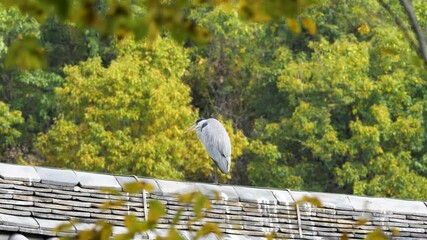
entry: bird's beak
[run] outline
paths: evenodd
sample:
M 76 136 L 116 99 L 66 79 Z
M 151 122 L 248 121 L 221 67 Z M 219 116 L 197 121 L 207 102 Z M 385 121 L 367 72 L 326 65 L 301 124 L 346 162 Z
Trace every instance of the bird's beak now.
M 193 126 L 187 129 L 184 133 L 187 133 L 188 132 L 196 129 L 196 125 L 193 125 Z

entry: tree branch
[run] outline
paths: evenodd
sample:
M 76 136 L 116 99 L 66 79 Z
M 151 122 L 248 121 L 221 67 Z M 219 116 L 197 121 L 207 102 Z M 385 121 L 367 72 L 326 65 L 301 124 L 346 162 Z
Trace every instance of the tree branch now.
M 388 4 L 383 1 L 385 0 L 378 0 L 379 4 L 385 9 L 394 20 L 397 26 L 400 28 L 404 35 L 406 37 L 410 44 L 413 49 L 414 50 L 418 52 L 418 47 L 417 45 L 409 33 L 409 30 L 398 16 L 396 15 Z
M 406 12 L 408 16 L 411 26 L 412 29 L 416 35 L 417 39 L 419 43 L 418 53 L 422 59 L 423 59 L 426 66 L 427 66 L 427 44 L 425 36 L 416 18 L 416 15 L 412 5 L 412 1 L 410 0 L 400 0 L 401 5 L 402 5 Z

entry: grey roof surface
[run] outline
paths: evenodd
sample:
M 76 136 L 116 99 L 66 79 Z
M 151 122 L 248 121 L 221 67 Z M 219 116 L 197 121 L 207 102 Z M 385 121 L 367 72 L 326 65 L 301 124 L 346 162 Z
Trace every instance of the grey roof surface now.
M 142 234 L 137 238 L 146 239 L 154 239 L 157 234 L 164 235 L 169 228 L 174 215 L 183 204 L 178 202 L 177 194 L 198 191 L 213 199 L 215 195 L 211 191 L 218 191 L 221 200 L 212 200 L 212 209 L 206 211 L 202 222 L 213 222 L 217 223 L 224 235 L 224 239 L 260 239 L 270 232 L 274 232 L 278 238 L 302 239 L 339 239 L 345 232 L 352 239 L 363 239 L 367 233 L 379 227 L 390 235 L 393 227 L 400 231 L 400 236 L 394 239 L 427 239 L 427 207 L 425 202 L 394 199 L 365 197 L 339 194 L 307 192 L 249 187 L 173 181 L 147 178 L 137 178 L 148 182 L 154 186 L 154 191 L 146 195 L 146 201 L 157 199 L 164 203 L 167 209 L 167 215 L 161 219 L 156 230 Z M 136 181 L 135 176 L 118 176 L 77 171 L 16 165 L 0 163 L 0 240 L 17 239 L 48 239 L 63 235 L 67 236 L 76 234 L 76 232 L 91 227 L 98 220 L 106 220 L 114 225 L 114 234 L 125 232 L 123 216 L 133 214 L 141 219 L 145 219 L 143 194 L 130 195 L 123 192 L 119 195 L 110 195 L 100 188 L 112 188 L 121 191 L 125 183 Z M 189 239 L 193 234 L 186 224 L 192 215 L 190 206 L 184 206 L 185 210 L 177 227 L 184 238 Z M 298 212 L 294 203 L 306 195 L 320 199 L 324 206 L 317 208 L 307 203 L 299 205 Z M 75 224 L 69 231 L 56 234 L 51 230 L 62 223 L 67 223 L 72 219 L 79 219 L 81 223 Z M 101 210 L 100 205 L 107 200 L 123 200 L 125 205 Z M 368 218 L 367 225 L 359 226 L 357 220 Z M 201 222 L 194 222 L 193 229 L 200 228 Z M 212 234 L 204 239 L 217 239 Z

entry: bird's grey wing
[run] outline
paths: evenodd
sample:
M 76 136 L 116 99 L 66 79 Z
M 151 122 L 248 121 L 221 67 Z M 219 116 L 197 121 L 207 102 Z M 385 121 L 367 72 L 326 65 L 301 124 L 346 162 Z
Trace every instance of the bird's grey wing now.
M 226 131 L 222 125 L 216 120 L 212 119 L 214 121 L 207 121 L 207 124 L 200 129 L 198 136 L 208 152 L 210 156 L 223 173 L 228 173 L 230 165 L 231 159 L 231 145 L 229 137 Z

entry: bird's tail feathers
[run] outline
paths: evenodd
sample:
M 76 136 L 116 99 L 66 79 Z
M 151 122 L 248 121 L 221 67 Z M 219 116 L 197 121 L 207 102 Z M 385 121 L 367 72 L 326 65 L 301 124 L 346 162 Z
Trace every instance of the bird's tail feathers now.
M 230 169 L 230 163 L 231 158 L 229 156 L 226 161 L 224 158 L 224 161 L 215 161 L 215 163 L 218 167 L 222 173 L 227 174 L 228 174 L 228 173 Z

